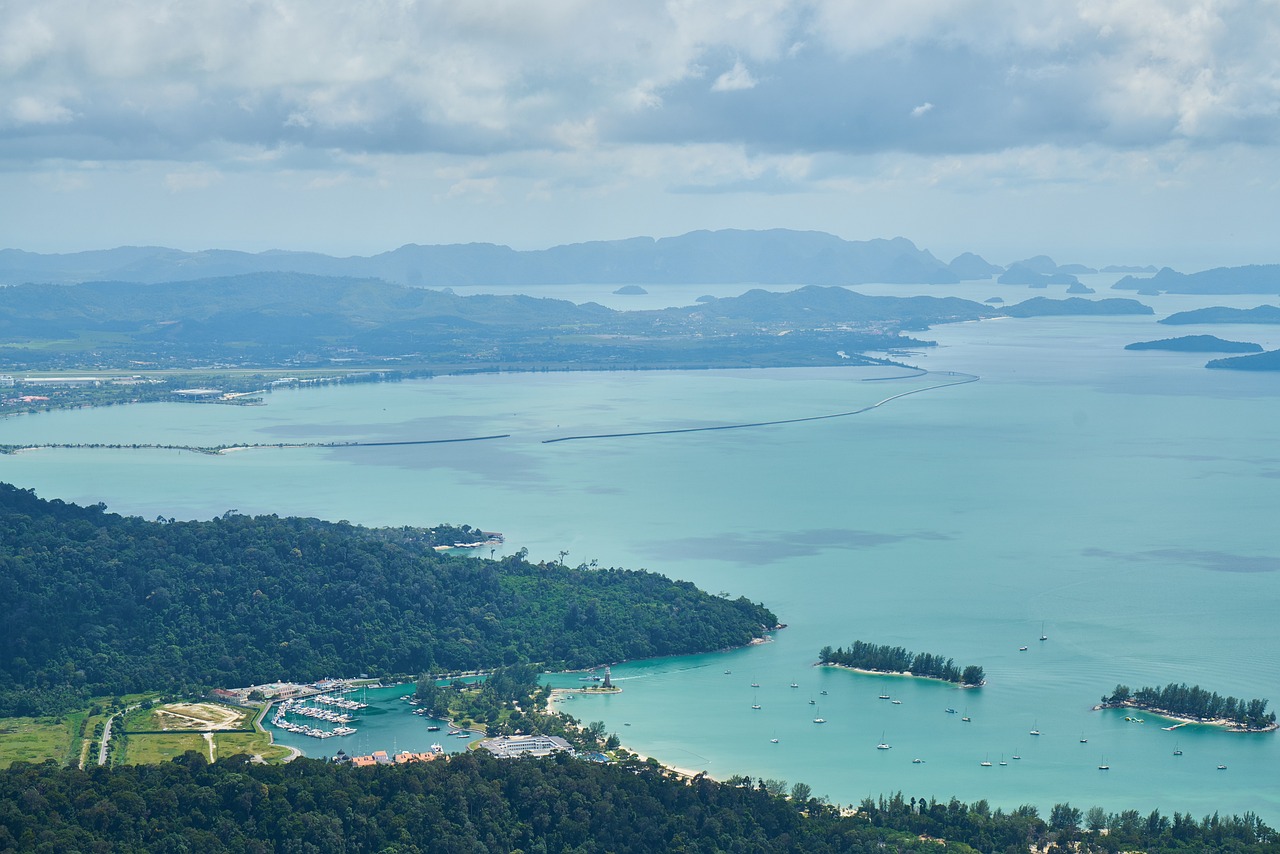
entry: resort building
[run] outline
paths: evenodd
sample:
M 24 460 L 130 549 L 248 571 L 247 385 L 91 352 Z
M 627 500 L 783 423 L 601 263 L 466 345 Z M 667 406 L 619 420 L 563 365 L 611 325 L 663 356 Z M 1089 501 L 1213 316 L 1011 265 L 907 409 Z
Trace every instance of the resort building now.
M 554 736 L 536 735 L 514 735 L 484 739 L 479 746 L 490 751 L 498 758 L 512 758 L 520 756 L 546 756 L 556 752 L 572 750 L 571 745 L 562 738 Z

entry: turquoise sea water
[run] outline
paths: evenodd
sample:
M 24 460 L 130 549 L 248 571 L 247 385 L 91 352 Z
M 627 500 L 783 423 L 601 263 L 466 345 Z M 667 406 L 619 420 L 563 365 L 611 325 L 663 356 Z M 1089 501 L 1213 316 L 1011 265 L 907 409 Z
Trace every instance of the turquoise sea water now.
M 465 523 L 505 532 L 507 552 L 527 546 L 532 557 L 648 568 L 769 604 L 789 626 L 769 644 L 721 654 L 623 664 L 613 670 L 621 695 L 577 698 L 564 708 L 583 720 L 603 719 L 629 746 L 667 762 L 722 777 L 737 773 L 802 781 L 844 804 L 879 792 L 1023 803 L 1210 812 L 1254 810 L 1280 823 L 1280 735 L 1234 735 L 1200 726 L 1165 732 L 1154 715 L 1141 725 L 1089 708 L 1110 688 L 1186 680 L 1223 693 L 1280 700 L 1274 617 L 1280 598 L 1280 548 L 1274 532 L 1280 485 L 1280 376 L 1205 371 L 1203 355 L 1122 351 L 1125 343 L 1204 332 L 1280 348 L 1280 327 L 1164 327 L 1154 320 L 1171 311 L 1208 304 L 1257 305 L 1261 298 L 1158 297 L 1156 317 L 1007 319 L 940 327 L 919 336 L 940 344 L 911 358 L 924 369 L 978 374 L 977 383 L 918 393 L 850 418 L 753 429 L 543 444 L 568 435 L 709 426 L 846 412 L 939 379 L 860 369 L 502 375 L 274 393 L 263 407 L 156 405 L 42 414 L 0 421 L 0 442 L 256 442 L 454 438 L 509 433 L 511 438 L 462 444 L 385 448 L 251 450 L 219 457 L 163 451 L 41 451 L 0 458 L 0 477 L 42 494 L 148 517 L 206 518 L 223 512 L 304 514 L 374 525 Z M 819 648 L 858 639 L 940 653 L 985 666 L 990 684 L 981 691 L 811 667 Z M 422 720 L 395 708 L 358 736 L 313 743 L 315 751 L 421 748 L 398 740 Z M 1015 300 L 1031 294 L 983 283 L 928 292 Z M 584 285 L 556 295 L 605 301 Z

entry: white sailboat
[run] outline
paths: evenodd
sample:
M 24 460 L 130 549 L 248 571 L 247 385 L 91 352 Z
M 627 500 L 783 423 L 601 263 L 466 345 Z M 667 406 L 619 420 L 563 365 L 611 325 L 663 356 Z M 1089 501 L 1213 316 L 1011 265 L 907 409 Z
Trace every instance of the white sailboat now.
M 882 737 L 880 742 L 877 746 L 877 750 L 887 750 L 891 749 L 891 745 L 888 744 L 885 740 L 884 731 L 882 731 Z

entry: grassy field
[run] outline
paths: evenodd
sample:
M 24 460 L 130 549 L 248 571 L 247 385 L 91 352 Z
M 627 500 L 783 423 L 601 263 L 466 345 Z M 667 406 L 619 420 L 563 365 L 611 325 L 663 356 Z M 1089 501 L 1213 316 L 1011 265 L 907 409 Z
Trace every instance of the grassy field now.
M 7 767 L 15 761 L 42 762 L 48 758 L 65 763 L 74 752 L 78 754 L 79 740 L 79 730 L 83 717 L 83 713 L 61 718 L 10 718 L 0 719 L 0 767 Z
M 212 745 L 212 756 L 214 760 L 240 754 L 261 756 L 266 761 L 282 760 L 290 754 L 287 748 L 270 744 L 270 736 L 266 732 L 243 733 L 214 733 L 206 734 L 191 732 L 174 732 L 159 734 L 134 734 L 127 736 L 125 748 L 117 760 L 125 764 L 152 764 L 169 761 L 191 749 L 209 759 Z
M 209 757 L 209 745 L 200 733 L 173 733 L 156 735 L 133 735 L 123 736 L 121 742 L 112 741 L 116 746 L 115 762 L 122 764 L 154 764 L 168 761 L 190 750 Z
M 134 709 L 116 719 L 113 725 L 113 764 L 146 764 L 168 761 L 190 750 L 215 758 L 243 754 L 262 757 L 266 761 L 282 760 L 290 755 L 288 748 L 271 744 L 270 735 L 254 724 L 259 709 L 241 709 L 214 703 L 169 703 Z M 100 729 L 111 710 L 102 708 L 109 702 L 130 705 L 156 700 L 155 694 L 138 694 L 95 701 L 95 715 L 87 709 L 59 718 L 0 718 L 0 769 L 16 761 L 39 762 L 53 760 L 61 764 L 89 766 L 97 763 L 95 729 Z M 169 730 L 158 734 L 125 733 L 140 730 L 152 731 Z M 241 729 L 254 732 L 226 732 Z

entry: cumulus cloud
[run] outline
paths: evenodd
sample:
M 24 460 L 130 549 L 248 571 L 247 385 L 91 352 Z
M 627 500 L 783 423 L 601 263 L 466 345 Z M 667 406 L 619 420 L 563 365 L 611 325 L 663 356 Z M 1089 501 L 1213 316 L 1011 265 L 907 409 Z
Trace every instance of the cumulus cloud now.
M 724 92 L 744 90 L 754 88 L 757 84 L 747 68 L 740 61 L 736 61 L 733 67 L 717 77 L 711 88 L 713 92 Z
M 1242 137 L 1271 145 L 1280 133 L 1280 69 L 1273 55 L 1280 15 L 1222 0 L 1078 0 L 1073 4 L 1044 0 L 739 0 L 610 6 L 579 0 L 532 4 L 508 0 L 411 0 L 355 6 L 335 0 L 279 0 L 270 4 L 176 2 L 159 8 L 140 0 L 107 4 L 78 0 L 17 0 L 0 6 L 0 101 L 10 124 L 29 131 L 0 138 L 0 157 L 203 158 L 211 140 L 270 150 L 285 143 L 321 151 L 485 153 L 647 142 L 726 142 L 799 151 L 995 151 L 1018 145 L 1095 143 L 1123 147 L 1188 140 L 1207 145 Z M 913 122 L 946 96 L 946 117 L 934 110 L 928 124 Z
M 69 108 L 53 100 L 27 95 L 20 95 L 12 101 L 9 112 L 12 120 L 19 125 L 62 124 L 71 120 L 73 115 Z

